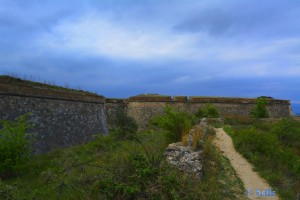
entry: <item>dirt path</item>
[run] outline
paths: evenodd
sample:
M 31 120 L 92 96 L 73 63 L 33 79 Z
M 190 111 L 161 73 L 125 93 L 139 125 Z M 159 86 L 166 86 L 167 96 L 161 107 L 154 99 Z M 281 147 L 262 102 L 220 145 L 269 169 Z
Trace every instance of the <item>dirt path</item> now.
M 276 196 L 271 196 L 273 193 L 269 184 L 256 173 L 252 169 L 252 167 L 250 163 L 235 150 L 232 140 L 230 136 L 226 134 L 222 128 L 218 128 L 216 131 L 216 138 L 215 143 L 220 149 L 223 154 L 230 160 L 231 164 L 244 184 L 245 189 L 248 194 L 249 199 L 269 200 L 280 199 Z M 268 196 L 261 197 L 263 191 Z

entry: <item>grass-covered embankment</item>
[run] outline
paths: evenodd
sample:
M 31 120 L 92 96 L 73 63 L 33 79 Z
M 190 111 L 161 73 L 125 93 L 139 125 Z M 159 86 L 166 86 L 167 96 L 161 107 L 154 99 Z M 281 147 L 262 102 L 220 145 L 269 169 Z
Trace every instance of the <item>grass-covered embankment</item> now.
M 300 192 L 300 123 L 290 118 L 285 118 L 273 122 L 269 120 L 243 120 L 239 123 L 232 121 L 232 126 L 225 126 L 224 129 L 232 138 L 236 149 L 251 163 L 252 163 L 261 176 L 266 179 L 275 190 L 279 192 L 279 195 L 284 199 L 295 199 L 296 195 Z
M 95 141 L 88 144 L 58 151 L 32 158 L 15 177 L 0 181 L 0 195 L 1 199 L 200 199 L 236 199 L 243 198 L 243 188 L 240 181 L 236 178 L 235 174 L 228 161 L 224 158 L 216 150 L 211 143 L 211 139 L 207 141 L 204 148 L 205 154 L 205 173 L 202 181 L 184 174 L 176 169 L 161 163 L 162 159 L 162 154 L 167 144 L 164 143 L 164 132 L 160 131 L 149 131 L 142 134 L 143 146 L 133 141 L 127 140 L 116 140 L 113 136 L 102 137 L 98 137 Z
M 71 148 L 54 151 L 47 154 L 31 157 L 27 163 L 20 166 L 15 171 L 14 168 L 6 168 L 12 173 L 1 173 L 3 176 L 0 182 L 0 199 L 44 199 L 42 200 L 52 199 L 172 199 L 244 199 L 244 189 L 241 182 L 237 177 L 228 160 L 224 158 L 211 142 L 214 136 L 213 130 L 208 134 L 204 142 L 203 150 L 204 156 L 204 172 L 202 181 L 196 178 L 185 174 L 163 162 L 163 154 L 170 138 L 170 133 L 161 129 L 155 128 L 150 130 L 137 133 L 135 132 L 136 128 L 133 121 L 130 121 L 126 116 L 120 117 L 120 119 L 116 125 L 119 127 L 112 131 L 109 136 L 102 136 L 98 135 L 93 142 Z M 10 157 L 7 155 L 5 161 Z M 16 129 L 20 125 L 16 124 Z M 181 115 L 177 113 L 176 116 Z

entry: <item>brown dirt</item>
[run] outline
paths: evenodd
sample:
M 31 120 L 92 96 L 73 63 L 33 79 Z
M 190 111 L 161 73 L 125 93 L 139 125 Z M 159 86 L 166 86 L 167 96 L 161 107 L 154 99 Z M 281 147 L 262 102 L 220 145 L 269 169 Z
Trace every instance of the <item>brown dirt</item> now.
M 268 196 L 266 197 L 258 196 L 257 189 L 261 191 L 266 191 L 267 189 L 271 189 L 271 187 L 267 182 L 267 181 L 263 179 L 259 176 L 257 172 L 253 171 L 253 168 L 251 164 L 242 156 L 235 150 L 231 137 L 227 134 L 226 134 L 222 128 L 218 128 L 217 130 L 216 128 L 216 137 L 215 141 L 214 141 L 216 145 L 224 155 L 226 157 L 229 159 L 231 164 L 244 184 L 244 186 L 249 195 L 248 196 L 249 199 L 270 200 L 279 200 L 278 196 Z M 271 190 L 269 190 L 269 194 L 271 194 Z

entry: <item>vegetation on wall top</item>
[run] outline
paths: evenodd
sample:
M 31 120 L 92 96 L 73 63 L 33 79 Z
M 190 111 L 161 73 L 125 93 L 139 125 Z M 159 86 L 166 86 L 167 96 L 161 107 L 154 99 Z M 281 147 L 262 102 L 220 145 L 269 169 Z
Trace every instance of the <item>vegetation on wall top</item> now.
M 3 82 L 13 84 L 19 84 L 23 85 L 39 87 L 44 88 L 51 89 L 60 90 L 68 92 L 78 93 L 87 94 L 97 95 L 98 96 L 97 94 L 86 91 L 74 89 L 66 87 L 58 86 L 53 83 L 49 83 L 45 81 L 42 83 L 38 82 L 23 78 L 22 79 L 17 77 L 5 75 L 0 75 L 0 82 Z

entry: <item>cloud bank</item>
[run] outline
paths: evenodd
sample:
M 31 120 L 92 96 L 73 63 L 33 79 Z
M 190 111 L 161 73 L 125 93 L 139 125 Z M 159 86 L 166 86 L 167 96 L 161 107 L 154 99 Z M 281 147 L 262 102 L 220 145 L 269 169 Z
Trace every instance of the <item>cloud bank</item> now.
M 183 1 L 177 0 L 162 1 L 104 0 L 99 1 L 93 0 L 86 1 L 80 0 L 41 1 L 33 0 L 24 1 L 20 0 L 0 1 L 0 73 L 29 76 L 63 85 L 94 91 L 109 97 L 126 97 L 137 94 L 151 92 L 175 95 L 238 96 L 254 97 L 263 95 L 292 100 L 296 105 L 300 100 L 299 86 L 300 81 L 300 2 L 296 0 L 278 1 L 271 0 L 261 1 L 256 0 L 236 1 L 204 0 L 200 1 L 192 0 Z

